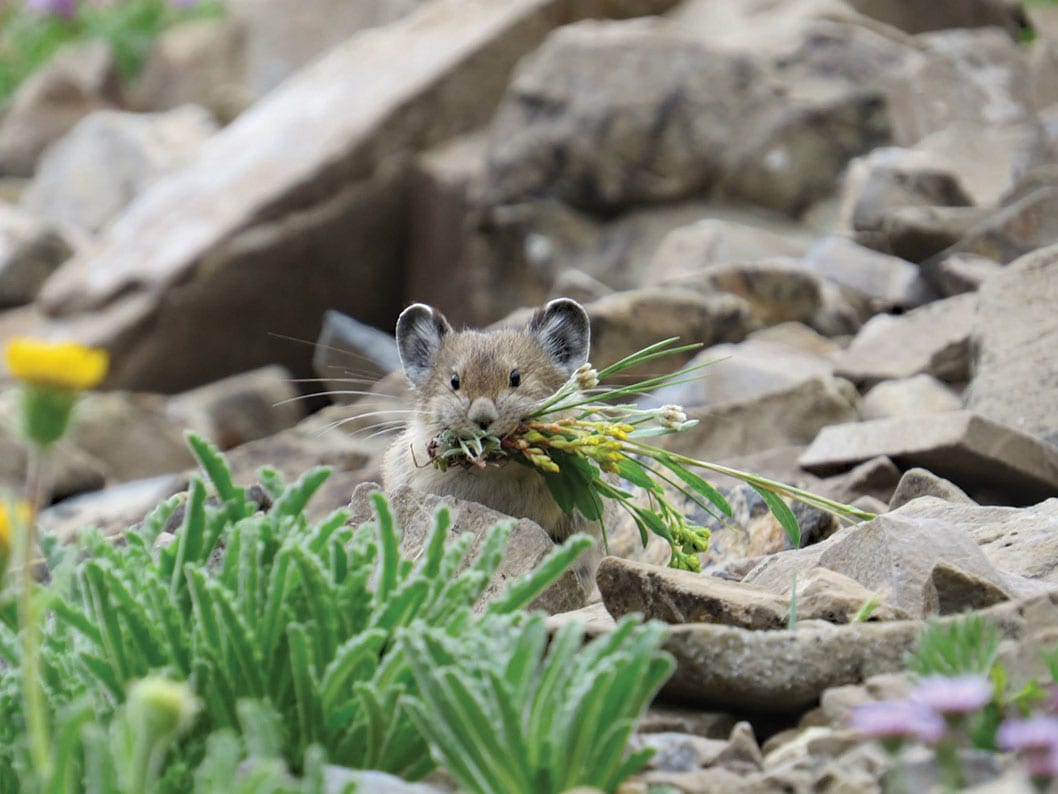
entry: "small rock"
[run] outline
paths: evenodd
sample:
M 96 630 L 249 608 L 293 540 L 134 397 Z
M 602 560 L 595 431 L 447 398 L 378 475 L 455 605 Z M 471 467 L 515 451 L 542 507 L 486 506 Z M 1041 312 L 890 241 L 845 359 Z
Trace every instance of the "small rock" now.
M 318 412 L 291 428 L 231 449 L 226 454 L 235 482 L 254 483 L 259 469 L 266 466 L 275 470 L 288 482 L 294 482 L 313 467 L 326 466 L 332 469 L 332 474 L 316 493 L 306 508 L 306 515 L 310 521 L 318 521 L 335 510 L 348 506 L 350 493 L 361 483 L 380 480 L 381 475 L 378 462 L 386 441 L 378 438 L 369 440 L 345 431 L 341 423 L 349 412 L 342 407 L 332 407 Z
M 955 411 L 940 414 L 884 419 L 824 427 L 800 460 L 801 466 L 813 473 L 833 472 L 884 454 L 902 467 L 920 466 L 949 479 L 973 493 L 973 488 L 985 488 L 1015 503 L 1029 504 L 1052 495 L 1058 487 L 1058 449 L 1033 437 L 985 418 L 971 411 Z
M 585 638 L 588 639 L 605 634 L 613 630 L 616 624 L 614 619 L 607 610 L 603 603 L 599 602 L 572 611 L 554 614 L 546 618 L 545 625 L 550 636 L 554 635 L 561 627 L 569 623 L 576 623 L 582 626 Z
M 866 323 L 846 350 L 836 356 L 836 374 L 858 383 L 873 384 L 886 380 L 910 377 L 924 373 L 949 382 L 962 382 L 969 379 L 970 353 L 970 337 L 973 326 L 977 299 L 971 294 L 935 301 L 899 316 L 883 314 L 874 317 Z
M 178 474 L 167 474 L 142 480 L 134 480 L 65 499 L 42 511 L 39 517 L 40 527 L 59 538 L 64 543 L 72 542 L 80 530 L 93 526 L 106 536 L 118 536 L 128 528 L 139 523 L 165 499 L 187 490 L 188 480 L 186 476 Z
M 52 143 L 60 139 L 80 120 L 93 111 L 120 105 L 121 93 L 117 69 L 108 44 L 100 38 L 81 43 L 67 44 L 52 56 L 48 62 L 22 82 L 7 103 L 7 108 L 0 122 L 0 174 L 30 177 L 42 152 Z
M 690 734 L 709 739 L 727 739 L 736 722 L 734 717 L 724 712 L 706 712 L 696 709 L 678 707 L 655 702 L 647 710 L 637 723 L 637 733 L 641 735 L 653 733 L 671 733 Z
M 724 767 L 743 774 L 759 771 L 763 766 L 763 755 L 757 741 L 752 727 L 749 722 L 743 721 L 736 724 L 732 730 L 727 746 L 720 752 L 715 761 L 716 765 Z
M 5 204 L 0 203 L 0 309 L 27 304 L 34 300 L 42 284 L 73 252 L 72 247 L 58 230 Z
M 860 401 L 860 416 L 866 420 L 913 416 L 959 410 L 963 404 L 959 395 L 949 386 L 931 375 L 923 373 L 909 377 L 882 381 L 869 390 Z
M 654 254 L 644 277 L 646 283 L 659 283 L 698 273 L 717 265 L 745 262 L 756 262 L 785 257 L 800 257 L 807 250 L 809 242 L 804 232 L 789 224 L 773 229 L 714 218 L 709 218 L 673 230 L 663 239 Z
M 895 510 L 913 500 L 923 496 L 935 497 L 954 504 L 976 504 L 965 492 L 953 483 L 923 468 L 915 467 L 906 471 L 901 478 L 889 502 L 889 510 Z
M 894 255 L 915 263 L 921 262 L 954 245 L 991 214 L 991 208 L 956 206 L 900 206 L 885 211 L 880 220 L 880 227 L 889 249 Z M 942 290 L 946 295 L 953 293 Z
M 743 400 L 688 409 L 688 418 L 699 420 L 699 424 L 680 433 L 659 439 L 659 444 L 673 451 L 699 458 L 716 459 L 743 455 L 781 446 L 809 443 L 827 425 L 856 420 L 858 396 L 852 384 L 842 378 L 816 377 L 774 392 Z
M 336 310 L 328 310 L 323 317 L 322 326 L 313 355 L 313 367 L 318 377 L 324 381 L 325 394 L 335 402 L 345 404 L 357 402 L 367 388 L 389 373 L 400 369 L 400 359 L 393 335 L 379 330 Z
M 937 257 L 927 261 L 931 280 L 942 295 L 954 295 L 978 290 L 986 279 L 1001 271 L 1003 267 L 990 258 L 971 253 L 955 251 L 949 249 Z
M 967 529 L 979 545 L 982 551 L 996 567 L 1020 576 L 1054 585 L 1058 583 L 1058 558 L 1054 549 L 1056 541 L 1055 528 L 1058 524 L 1058 499 L 1052 498 L 1033 506 L 1023 509 L 969 505 L 951 505 L 930 499 L 922 500 L 924 513 L 943 516 Z
M 892 213 L 903 210 L 931 210 L 937 207 L 950 208 L 962 208 L 970 203 L 955 174 L 933 167 L 926 153 L 895 147 L 882 147 L 874 150 L 850 163 L 844 179 L 842 202 L 842 214 L 848 227 L 860 231 L 882 231 L 885 219 Z M 894 249 L 894 253 L 909 258 Z
M 749 302 L 755 319 L 765 326 L 792 321 L 807 322 L 820 310 L 822 303 L 822 287 L 819 277 L 808 271 L 795 260 L 769 260 L 755 263 L 715 265 L 698 273 L 668 280 L 665 284 L 704 293 L 719 291 L 734 294 Z
M 180 425 L 208 438 L 223 451 L 255 440 L 272 436 L 295 425 L 303 417 L 304 411 L 290 371 L 280 366 L 270 366 L 226 378 L 170 398 L 166 408 L 168 414 Z
M 1036 123 L 983 125 L 977 122 L 957 122 L 948 125 L 924 138 L 914 146 L 914 150 L 926 154 L 935 167 L 957 174 L 961 184 L 975 206 L 989 208 L 999 205 L 1005 196 L 1039 157 L 1039 127 Z
M 938 614 L 945 615 L 958 614 L 971 610 L 986 608 L 1010 599 L 1011 595 L 1008 591 L 985 578 L 975 575 L 949 563 L 941 561 L 934 565 L 929 577 L 929 584 L 936 592 Z
M 1006 32 L 993 28 L 943 30 L 921 35 L 922 57 L 894 79 L 887 93 L 896 141 L 906 146 L 959 121 L 983 127 L 1015 124 L 1031 120 L 1032 108 L 1026 60 L 1015 42 Z
M 682 733 L 652 733 L 644 734 L 640 732 L 632 740 L 631 747 L 635 749 L 649 747 L 656 750 L 646 769 L 670 772 L 686 772 L 714 765 L 723 750 L 728 747 L 728 742 L 718 739 L 710 739 Z
M 861 86 L 817 97 L 803 97 L 794 92 L 782 102 L 774 102 L 775 112 L 768 118 L 751 120 L 727 143 L 734 153 L 734 159 L 723 185 L 724 193 L 797 217 L 815 202 L 829 195 L 849 160 L 891 140 L 891 132 L 884 97 L 880 90 Z
M 61 225 L 96 234 L 113 219 L 138 195 L 164 175 L 191 161 L 201 146 L 218 128 L 205 109 L 194 106 L 185 106 L 164 113 L 140 114 L 114 110 L 102 110 L 91 113 L 78 122 L 61 141 L 48 148 L 41 159 L 34 177 L 23 194 L 21 204 L 27 211 Z
M 72 423 L 69 436 L 71 442 L 103 464 L 110 482 L 122 482 L 178 472 L 193 466 L 195 461 L 186 443 L 182 426 L 167 414 L 165 398 L 159 395 L 122 392 L 89 393 L 78 405 L 76 421 Z
M 615 293 L 586 306 L 592 327 L 592 363 L 599 367 L 608 365 L 661 339 L 675 336 L 709 345 L 742 340 L 755 326 L 751 308 L 745 299 L 725 293 L 700 294 L 681 289 L 656 287 Z M 623 376 L 633 377 L 658 374 L 681 366 L 687 359 L 671 356 L 622 372 Z
M 1058 243 L 1058 187 L 1046 187 L 1035 191 L 999 211 L 970 230 L 966 236 L 949 249 L 923 263 L 923 271 L 932 282 L 938 260 L 952 253 L 968 253 L 983 256 L 1001 264 L 1007 264 L 1038 249 Z
M 568 297 L 583 304 L 587 304 L 611 294 L 615 291 L 593 276 L 581 270 L 574 268 L 566 268 L 557 275 L 551 289 L 549 299 L 561 297 Z
M 875 605 L 866 619 L 870 621 L 882 621 L 905 620 L 911 617 L 908 612 L 887 602 L 877 593 L 867 589 L 853 579 L 828 568 L 822 567 L 810 570 L 803 578 L 798 580 L 798 598 L 797 609 L 800 620 L 819 620 L 839 624 L 850 623 L 867 604 L 873 602 Z
M 937 594 L 925 587 L 937 562 L 945 562 L 993 583 L 998 588 L 1020 588 L 1023 593 L 1038 592 L 1040 588 L 1005 576 L 978 545 L 965 522 L 953 521 L 953 511 L 963 509 L 943 503 L 914 503 L 849 528 L 814 546 L 772 555 L 747 574 L 743 582 L 774 591 L 788 585 L 795 573 L 802 576 L 813 567 L 819 566 L 846 575 L 914 617 L 921 617 L 938 611 Z M 947 509 L 931 509 L 934 504 L 942 505 Z
M 452 509 L 452 524 L 449 532 L 453 535 L 469 532 L 475 535 L 468 556 L 472 559 L 476 551 L 480 549 L 488 530 L 501 521 L 510 521 L 510 517 L 475 503 L 414 492 L 405 487 L 390 495 L 390 503 L 397 526 L 402 530 L 401 550 L 405 557 L 415 559 L 422 553 L 423 544 L 434 525 L 434 514 L 444 504 Z M 503 593 L 508 583 L 531 570 L 556 546 L 544 529 L 528 519 L 518 519 L 515 524 L 502 561 L 493 579 L 484 592 L 481 604 Z M 575 568 L 562 576 L 530 604 L 530 609 L 541 609 L 553 614 L 579 609 L 588 603 L 592 582 L 586 571 Z M 353 514 L 351 520 L 354 525 L 371 520 L 374 514 L 368 495 L 379 488 L 373 482 L 358 485 L 349 504 Z
M 155 40 L 142 70 L 129 91 L 128 105 L 131 109 L 152 112 L 164 111 L 190 104 L 204 107 L 222 123 L 230 122 L 250 104 L 250 96 L 245 84 L 245 31 L 231 20 L 223 18 L 206 18 L 185 21 L 162 32 Z
M 900 471 L 888 457 L 881 456 L 861 463 L 845 473 L 826 479 L 822 484 L 821 490 L 835 500 L 847 503 L 851 503 L 864 496 L 869 496 L 884 503 L 888 502 L 900 479 Z
M 596 578 L 606 608 L 615 619 L 637 612 L 649 618 L 662 620 L 670 624 L 701 623 L 733 625 L 751 629 L 771 629 L 785 626 L 789 610 L 789 601 L 766 590 L 691 572 L 633 562 L 614 557 L 605 557 L 599 567 Z
M 675 403 L 684 407 L 713 406 L 725 403 L 749 400 L 785 391 L 815 378 L 829 378 L 833 373 L 834 365 L 829 356 L 804 351 L 785 344 L 779 339 L 763 340 L 757 338 L 733 344 L 714 345 L 699 352 L 688 364 L 688 368 L 708 364 L 692 381 L 659 390 L 650 396 L 649 401 L 658 405 Z
M 847 293 L 865 303 L 868 314 L 895 309 L 909 309 L 927 302 L 933 295 L 922 278 L 917 267 L 907 261 L 866 249 L 847 239 L 836 237 L 824 237 L 810 249 L 804 260 L 807 267 L 820 276 L 838 285 Z
M 904 656 L 917 642 L 921 629 L 920 623 L 910 621 L 837 626 L 826 624 L 799 627 L 796 631 L 753 631 L 734 627 L 703 624 L 673 626 L 664 647 L 677 658 L 677 670 L 663 689 L 668 696 L 684 698 L 706 706 L 764 712 L 773 714 L 803 709 L 815 703 L 823 692 L 833 686 L 858 682 L 868 675 L 905 669 Z

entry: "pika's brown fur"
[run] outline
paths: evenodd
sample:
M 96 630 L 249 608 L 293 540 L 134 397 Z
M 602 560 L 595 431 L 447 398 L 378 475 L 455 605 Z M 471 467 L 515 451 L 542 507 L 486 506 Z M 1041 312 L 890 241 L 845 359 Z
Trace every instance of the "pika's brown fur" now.
M 398 320 L 396 336 L 404 370 L 417 395 L 416 410 L 406 428 L 386 453 L 383 466 L 383 482 L 388 491 L 407 485 L 417 491 L 450 496 L 477 502 L 509 515 L 528 518 L 543 526 L 557 541 L 589 528 L 589 522 L 577 513 L 566 515 L 556 504 L 539 473 L 511 459 L 484 467 L 453 467 L 443 472 L 428 463 L 427 445 L 446 428 L 481 428 L 501 437 L 514 430 L 533 409 L 559 389 L 588 357 L 589 327 L 585 310 L 573 300 L 558 299 L 537 310 L 524 329 L 454 331 L 440 311 L 419 303 L 406 309 Z

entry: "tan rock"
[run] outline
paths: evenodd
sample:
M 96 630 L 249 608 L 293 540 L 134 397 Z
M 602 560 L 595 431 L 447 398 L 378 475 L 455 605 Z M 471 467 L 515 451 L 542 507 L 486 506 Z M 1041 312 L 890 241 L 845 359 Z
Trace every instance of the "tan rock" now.
M 1058 314 L 1054 310 L 1058 297 L 1058 245 L 1025 256 L 982 285 L 973 336 L 977 350 L 974 377 L 968 393 L 967 405 L 985 416 L 1054 443 L 1058 443 L 1058 405 L 1055 400 L 1054 386 L 1058 375 Z
M 96 110 L 121 105 L 121 92 L 116 65 L 106 42 L 99 39 L 67 45 L 59 50 L 46 64 L 23 82 L 10 99 L 0 124 L 0 173 L 22 176 L 31 175 L 41 154 L 47 146 L 58 140 L 85 116 Z
M 882 381 L 869 390 L 860 401 L 860 414 L 863 419 L 868 420 L 910 416 L 959 410 L 962 406 L 960 396 L 950 387 L 931 375 L 923 373 L 906 378 L 900 378 Z
M 898 316 L 883 314 L 875 316 L 864 325 L 846 350 L 836 356 L 835 374 L 858 383 L 872 385 L 885 380 L 907 378 L 920 374 L 928 374 L 947 382 L 963 382 L 969 379 L 970 359 L 970 337 L 973 326 L 977 300 L 975 295 L 967 294 L 933 302 Z
M 970 411 L 955 411 L 946 413 L 877 420 L 824 427 L 799 461 L 808 471 L 816 473 L 835 472 L 870 458 L 885 455 L 902 467 L 921 466 L 971 491 L 982 488 L 1016 502 L 1032 503 L 1053 494 L 1058 486 L 1058 449 L 1007 426 L 999 424 Z

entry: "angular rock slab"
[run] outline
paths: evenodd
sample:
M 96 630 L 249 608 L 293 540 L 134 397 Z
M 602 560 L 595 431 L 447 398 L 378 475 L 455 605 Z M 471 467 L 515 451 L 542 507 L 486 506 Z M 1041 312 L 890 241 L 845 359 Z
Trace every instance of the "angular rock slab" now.
M 42 297 L 51 316 L 62 316 L 65 334 L 110 349 L 112 364 L 108 385 L 172 392 L 267 363 L 283 363 L 297 374 L 308 374 L 307 350 L 276 337 L 314 338 L 321 312 L 337 306 L 381 328 L 389 325 L 403 301 L 402 284 L 392 273 L 404 259 L 406 155 L 486 122 L 516 61 L 558 25 L 591 15 L 624 16 L 665 10 L 673 0 L 586 3 L 575 0 L 440 0 L 391 25 L 362 32 L 298 73 L 211 139 L 191 164 L 148 189 L 116 219 L 94 253 L 76 259 L 51 278 Z M 211 346 L 211 356 L 201 356 L 203 345 Z
M 998 492 L 1015 503 L 1030 504 L 1058 494 L 1058 448 L 971 411 L 957 411 L 948 413 L 877 420 L 824 427 L 799 460 L 801 466 L 812 473 L 825 474 L 840 471 L 868 459 L 885 455 L 902 467 L 918 466 L 929 470 L 970 491 L 984 489 L 991 493 Z
M 1058 445 L 1058 400 L 1055 395 L 1058 384 L 1058 266 L 1058 246 L 1052 246 L 1022 257 L 998 274 L 986 280 L 981 288 L 974 332 L 977 353 L 974 377 L 969 390 L 967 406 L 994 420 L 1009 425 Z
M 987 581 L 997 589 L 1005 592 L 1016 591 L 1023 595 L 1038 593 L 1044 586 L 1007 575 L 996 567 L 981 550 L 972 535 L 952 518 L 952 505 L 945 503 L 932 511 L 933 500 L 919 500 L 898 510 L 846 529 L 822 542 L 806 548 L 776 554 L 766 558 L 745 576 L 744 582 L 780 592 L 787 587 L 795 574 L 800 579 L 816 567 L 826 568 L 851 578 L 914 617 L 922 617 L 937 612 L 941 603 L 950 603 L 954 598 L 937 591 L 931 578 L 936 564 L 944 563 L 972 577 Z M 959 590 L 965 589 L 960 580 Z
M 791 603 L 789 593 L 780 594 L 764 588 L 707 575 L 630 561 L 615 557 L 606 557 L 600 565 L 597 574 L 597 582 L 607 610 L 616 620 L 630 613 L 642 613 L 646 618 L 660 620 L 675 625 L 702 623 L 734 626 L 754 630 L 775 630 L 787 626 Z M 839 623 L 848 622 L 860 607 L 874 595 L 852 580 L 827 569 L 817 569 L 811 577 L 798 586 L 797 616 L 801 620 L 822 620 Z M 886 604 L 872 614 L 873 619 L 908 619 L 907 613 Z
M 924 373 L 949 382 L 965 381 L 969 378 L 970 340 L 976 306 L 976 295 L 967 294 L 929 303 L 902 315 L 877 315 L 866 323 L 848 348 L 837 357 L 836 374 L 858 383 L 874 384 L 884 380 L 905 378 Z
M 860 682 L 879 674 L 906 670 L 905 654 L 914 647 L 925 625 L 919 621 L 898 621 L 889 623 L 865 623 L 842 626 L 804 622 L 794 631 L 752 631 L 735 627 L 695 624 L 673 627 L 664 647 L 677 659 L 677 670 L 662 691 L 664 695 L 712 708 L 775 713 L 802 710 L 816 703 L 824 691 L 833 687 Z M 980 611 L 981 616 L 995 624 L 1001 637 L 1016 640 L 1030 639 L 1042 631 L 1049 631 L 1058 620 L 1058 594 L 1051 593 L 1020 601 L 1006 603 Z M 953 618 L 942 618 L 942 625 Z

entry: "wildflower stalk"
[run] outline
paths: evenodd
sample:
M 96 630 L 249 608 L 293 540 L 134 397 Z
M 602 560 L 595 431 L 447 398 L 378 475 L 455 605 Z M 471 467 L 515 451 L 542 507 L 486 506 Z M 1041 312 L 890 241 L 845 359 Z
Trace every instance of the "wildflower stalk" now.
M 34 604 L 33 552 L 36 547 L 36 520 L 47 491 L 47 451 L 32 444 L 28 454 L 26 489 L 28 509 L 24 522 L 15 518 L 21 570 L 21 584 L 18 604 L 22 638 L 22 664 L 24 705 L 33 764 L 41 780 L 47 780 L 50 776 L 51 752 L 48 724 L 41 679 L 40 648 L 41 627 Z

